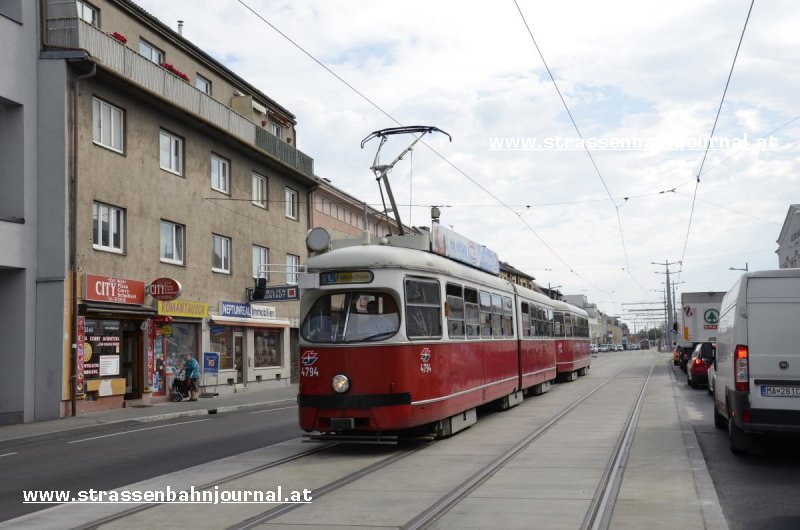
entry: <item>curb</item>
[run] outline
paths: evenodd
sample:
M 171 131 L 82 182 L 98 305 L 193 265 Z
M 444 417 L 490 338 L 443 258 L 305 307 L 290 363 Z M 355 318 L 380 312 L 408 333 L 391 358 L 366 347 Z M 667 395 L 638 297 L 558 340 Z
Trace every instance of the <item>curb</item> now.
M 250 403 L 234 405 L 223 406 L 206 409 L 195 409 L 184 411 L 167 413 L 120 421 L 133 421 L 141 423 L 149 423 L 181 417 L 190 417 L 224 413 L 231 412 L 270 405 L 296 403 L 296 397 L 265 402 Z
M 708 530 L 728 530 L 729 527 L 725 518 L 712 480 L 710 476 L 706 462 L 702 452 L 685 404 L 681 398 L 677 387 L 674 383 L 672 388 L 685 445 L 692 468 L 692 471 L 704 521 L 704 528 Z M 673 382 L 677 383 L 672 370 L 671 359 L 668 368 Z

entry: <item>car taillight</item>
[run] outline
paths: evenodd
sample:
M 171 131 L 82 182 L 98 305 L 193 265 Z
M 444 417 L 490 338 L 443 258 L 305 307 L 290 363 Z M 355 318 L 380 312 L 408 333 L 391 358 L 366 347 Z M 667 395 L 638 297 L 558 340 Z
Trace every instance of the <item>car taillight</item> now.
M 694 363 L 694 364 L 698 366 L 702 364 L 702 362 L 700 358 L 695 358 Z
M 749 392 L 749 370 L 748 347 L 744 345 L 737 345 L 735 350 L 734 357 L 735 389 L 737 391 Z

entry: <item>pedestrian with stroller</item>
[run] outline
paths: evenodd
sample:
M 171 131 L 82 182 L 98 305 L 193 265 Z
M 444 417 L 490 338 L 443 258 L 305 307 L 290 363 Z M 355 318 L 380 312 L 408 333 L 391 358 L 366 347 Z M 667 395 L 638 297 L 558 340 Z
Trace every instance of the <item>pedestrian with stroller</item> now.
M 197 401 L 198 388 L 200 373 L 199 366 L 196 360 L 188 353 L 183 354 L 184 362 L 183 369 L 185 372 L 185 377 L 189 385 L 190 401 Z

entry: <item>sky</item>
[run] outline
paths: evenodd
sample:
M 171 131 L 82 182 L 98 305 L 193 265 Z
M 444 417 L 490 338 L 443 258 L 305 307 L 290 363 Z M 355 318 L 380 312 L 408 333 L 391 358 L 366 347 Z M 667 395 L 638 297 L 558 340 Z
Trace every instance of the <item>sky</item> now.
M 728 291 L 741 273 L 729 268 L 778 269 L 777 240 L 790 204 L 800 202 L 800 164 L 797 155 L 800 130 L 800 8 L 794 0 L 757 1 L 752 9 L 709 150 L 705 152 L 750 7 L 750 0 L 607 1 L 426 1 L 138 0 L 138 4 L 175 30 L 179 19 L 184 21 L 184 36 L 297 116 L 297 148 L 315 159 L 315 173 L 339 188 L 380 209 L 381 193 L 370 169 L 378 143 L 359 144 L 372 131 L 399 125 L 433 125 L 453 136 L 430 135 L 396 166 L 389 176 L 403 224 L 430 225 L 430 206 L 441 207 L 441 223 L 497 252 L 500 259 L 567 294 L 583 295 L 605 313 L 620 316 L 633 330 L 648 326 L 629 311 L 663 301 L 666 261 L 677 291 Z M 381 161 L 389 162 L 411 142 L 410 136 L 395 136 L 383 148 Z M 575 125 L 590 151 L 582 149 Z

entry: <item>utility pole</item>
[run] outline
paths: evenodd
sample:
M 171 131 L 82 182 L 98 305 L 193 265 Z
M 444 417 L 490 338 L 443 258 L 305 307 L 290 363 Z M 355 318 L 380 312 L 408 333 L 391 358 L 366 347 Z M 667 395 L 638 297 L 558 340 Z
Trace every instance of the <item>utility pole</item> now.
M 660 263 L 652 262 L 652 264 L 666 267 L 665 268 L 665 272 L 656 271 L 655 274 L 666 274 L 666 285 L 665 292 L 666 296 L 667 328 L 667 334 L 666 336 L 669 340 L 670 346 L 674 348 L 673 340 L 677 341 L 677 336 L 672 334 L 673 332 L 673 325 L 675 321 L 674 307 L 673 300 L 671 296 L 670 277 L 669 265 L 682 264 L 682 261 L 674 262 L 665 261 L 664 263 Z

